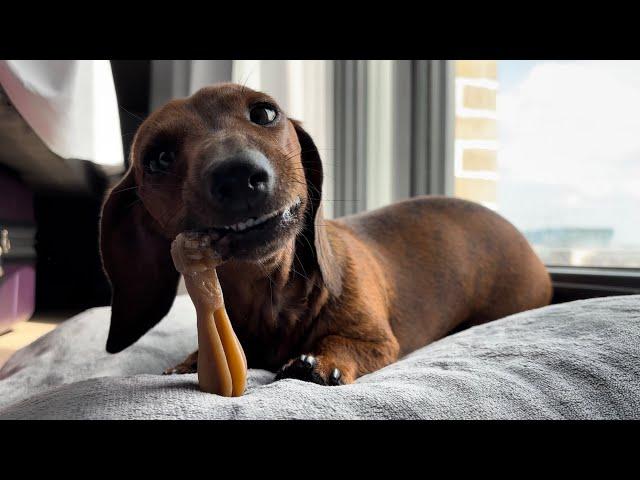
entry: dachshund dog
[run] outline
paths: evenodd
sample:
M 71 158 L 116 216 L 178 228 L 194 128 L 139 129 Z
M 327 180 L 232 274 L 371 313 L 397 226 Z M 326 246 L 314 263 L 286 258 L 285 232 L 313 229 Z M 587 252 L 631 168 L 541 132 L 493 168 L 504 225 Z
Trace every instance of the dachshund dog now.
M 133 141 L 129 171 L 108 195 L 103 207 L 100 241 L 104 267 L 112 286 L 112 316 L 106 349 L 113 354 L 132 344 L 166 315 L 175 298 L 179 277 L 170 257 L 170 243 L 180 232 L 195 231 L 210 235 L 216 251 L 226 260 L 217 270 L 229 316 L 246 354 L 248 366 L 277 372 L 276 379 L 294 378 L 323 385 L 340 385 L 386 366 L 401 357 L 452 332 L 550 303 L 552 291 L 549 273 L 518 230 L 495 212 L 469 201 L 435 196 L 416 197 L 376 210 L 334 220 L 324 219 L 322 209 L 323 168 L 317 147 L 298 121 L 289 119 L 270 96 L 235 84 L 219 84 L 201 89 L 189 98 L 171 101 L 145 119 Z M 198 355 L 194 354 L 168 373 L 196 372 Z

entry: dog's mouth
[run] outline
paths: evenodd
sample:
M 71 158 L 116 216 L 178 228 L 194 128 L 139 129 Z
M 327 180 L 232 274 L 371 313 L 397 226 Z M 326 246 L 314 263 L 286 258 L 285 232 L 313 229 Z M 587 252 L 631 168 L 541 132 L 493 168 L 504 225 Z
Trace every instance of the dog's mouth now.
M 213 248 L 224 258 L 259 258 L 274 250 L 282 240 L 290 234 L 299 222 L 302 204 L 300 197 L 296 197 L 293 202 L 282 208 L 257 217 L 251 217 L 242 221 L 227 225 L 221 225 L 191 230 L 200 233 L 204 233 L 210 236 Z
M 215 226 L 210 229 L 220 234 L 230 233 L 243 234 L 250 231 L 268 228 L 280 223 L 285 224 L 290 223 L 295 217 L 301 205 L 301 200 L 299 196 L 292 203 L 284 208 L 256 217 L 251 217 L 244 221 L 229 225 L 219 226 Z

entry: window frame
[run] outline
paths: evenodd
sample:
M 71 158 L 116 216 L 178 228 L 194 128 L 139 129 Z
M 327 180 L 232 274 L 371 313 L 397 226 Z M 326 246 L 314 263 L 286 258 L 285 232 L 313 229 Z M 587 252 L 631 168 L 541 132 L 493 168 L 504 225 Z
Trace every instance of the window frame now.
M 640 294 L 640 269 L 630 268 L 577 267 L 567 266 L 547 266 L 553 282 L 554 290 L 553 303 L 559 303 L 581 299 L 606 296 Z

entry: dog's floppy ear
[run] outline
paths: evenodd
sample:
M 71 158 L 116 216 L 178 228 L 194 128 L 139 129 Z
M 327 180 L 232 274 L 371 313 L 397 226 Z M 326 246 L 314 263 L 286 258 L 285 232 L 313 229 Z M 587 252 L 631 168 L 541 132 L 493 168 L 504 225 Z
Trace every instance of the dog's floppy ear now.
M 153 220 L 138 197 L 135 178 L 131 168 L 121 181 L 111 191 L 103 205 L 100 228 L 100 246 L 103 264 L 112 287 L 112 310 L 110 327 L 106 348 L 109 353 L 117 353 L 132 344 L 166 315 L 174 300 L 179 279 L 179 273 L 175 270 L 170 254 L 170 241 L 152 229 Z
M 331 294 L 336 297 L 340 295 L 342 288 L 342 275 L 341 264 L 336 256 L 328 234 L 323 213 L 322 203 L 323 167 L 318 150 L 310 135 L 302 127 L 299 121 L 290 119 L 295 129 L 301 149 L 301 155 L 307 186 L 307 192 L 309 200 L 309 208 L 310 220 L 305 227 L 305 237 L 312 235 L 314 250 L 312 255 L 318 266 L 325 284 Z M 302 241 L 300 245 L 308 245 Z

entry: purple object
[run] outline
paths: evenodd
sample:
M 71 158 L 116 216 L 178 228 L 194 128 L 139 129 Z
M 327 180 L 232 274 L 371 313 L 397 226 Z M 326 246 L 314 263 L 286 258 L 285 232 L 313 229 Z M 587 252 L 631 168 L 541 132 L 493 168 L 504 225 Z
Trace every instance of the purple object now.
M 34 247 L 35 225 L 33 210 L 33 196 L 30 190 L 13 175 L 5 171 L 0 171 L 0 333 L 7 331 L 17 322 L 28 320 L 34 312 L 35 304 L 35 251 Z
M 1 280 L 0 289 L 0 333 L 7 331 L 14 324 L 18 322 L 28 320 L 34 312 L 35 296 L 35 267 L 26 265 L 24 266 L 10 266 L 4 265 L 4 275 Z

